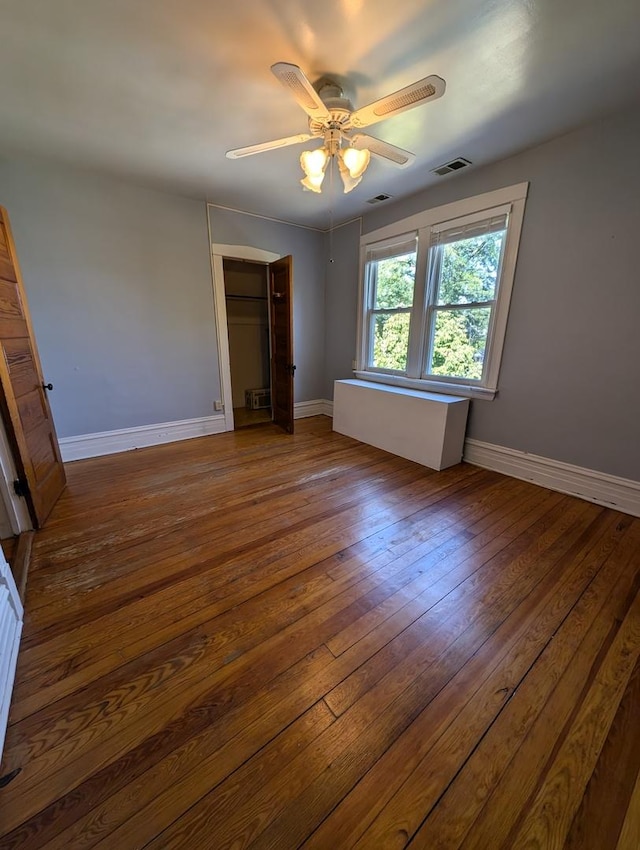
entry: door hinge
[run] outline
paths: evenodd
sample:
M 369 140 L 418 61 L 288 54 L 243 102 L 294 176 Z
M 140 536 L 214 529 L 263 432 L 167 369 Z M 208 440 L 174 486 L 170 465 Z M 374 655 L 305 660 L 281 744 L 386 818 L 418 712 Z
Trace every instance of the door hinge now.
M 19 478 L 13 481 L 13 486 L 14 492 L 20 497 L 26 498 L 29 494 L 29 487 L 26 478 Z

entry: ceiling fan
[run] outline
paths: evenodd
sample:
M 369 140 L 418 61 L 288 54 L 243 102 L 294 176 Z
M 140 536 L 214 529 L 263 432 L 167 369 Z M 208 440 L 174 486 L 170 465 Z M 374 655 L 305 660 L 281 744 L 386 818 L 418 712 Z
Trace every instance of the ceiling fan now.
M 345 96 L 340 85 L 330 80 L 321 80 L 316 90 L 302 70 L 294 64 L 280 62 L 271 66 L 271 71 L 309 116 L 309 132 L 228 151 L 225 155 L 232 160 L 291 145 L 300 144 L 316 138 L 324 139 L 321 147 L 301 153 L 300 163 L 306 176 L 300 181 L 304 188 L 316 192 L 321 192 L 321 186 L 328 163 L 333 160 L 337 161 L 345 192 L 351 191 L 360 181 L 369 163 L 371 153 L 401 167 L 406 167 L 414 161 L 415 154 L 364 133 L 359 130 L 440 97 L 444 94 L 446 85 L 442 78 L 433 74 L 357 110 Z

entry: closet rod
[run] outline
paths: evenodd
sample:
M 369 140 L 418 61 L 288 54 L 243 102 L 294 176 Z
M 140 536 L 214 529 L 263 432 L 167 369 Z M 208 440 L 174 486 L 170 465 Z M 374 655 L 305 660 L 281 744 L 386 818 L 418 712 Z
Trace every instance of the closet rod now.
M 225 298 L 236 300 L 264 301 L 268 300 L 266 296 L 253 296 L 241 295 L 227 294 Z

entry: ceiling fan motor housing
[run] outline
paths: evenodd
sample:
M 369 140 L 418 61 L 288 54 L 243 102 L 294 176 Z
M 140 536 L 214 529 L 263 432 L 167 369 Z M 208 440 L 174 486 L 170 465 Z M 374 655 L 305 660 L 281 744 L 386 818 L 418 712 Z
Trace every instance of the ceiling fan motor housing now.
M 313 135 L 324 136 L 327 142 L 335 141 L 335 137 L 327 137 L 328 131 L 337 131 L 341 133 L 351 128 L 351 114 L 353 110 L 353 104 L 344 96 L 343 89 L 333 81 L 324 81 L 318 89 L 318 94 L 330 113 L 330 118 L 323 120 L 309 118 L 309 130 Z M 339 146 L 339 134 L 338 136 L 338 148 Z

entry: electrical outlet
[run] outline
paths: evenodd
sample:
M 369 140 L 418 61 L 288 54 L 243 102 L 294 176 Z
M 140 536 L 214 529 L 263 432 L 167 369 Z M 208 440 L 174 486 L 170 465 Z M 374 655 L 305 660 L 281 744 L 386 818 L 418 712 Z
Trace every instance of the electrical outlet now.
M 224 407 L 222 401 L 220 400 L 215 400 L 214 403 L 214 411 L 218 412 L 223 411 Z

